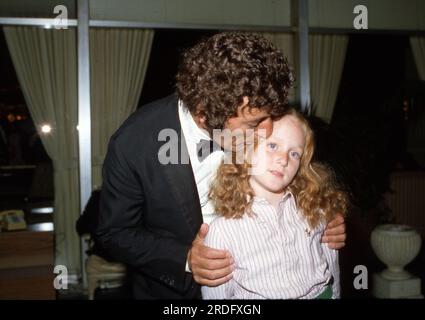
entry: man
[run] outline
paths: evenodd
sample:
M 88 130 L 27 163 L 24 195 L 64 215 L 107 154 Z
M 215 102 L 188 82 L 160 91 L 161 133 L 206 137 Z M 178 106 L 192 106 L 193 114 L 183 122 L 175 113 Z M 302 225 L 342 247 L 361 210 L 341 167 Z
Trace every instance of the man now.
M 286 109 L 288 90 L 292 84 L 292 76 L 286 61 L 280 52 L 264 38 L 241 33 L 221 33 L 201 42 L 186 53 L 177 76 L 177 95 L 173 95 L 145 106 L 134 113 L 111 138 L 107 155 L 104 163 L 99 225 L 96 234 L 97 242 L 117 260 L 128 265 L 131 271 L 135 298 L 141 299 L 164 298 L 200 298 L 200 285 L 217 286 L 232 278 L 233 260 L 227 251 L 211 249 L 202 244 L 208 230 L 208 223 L 214 215 L 214 210 L 208 198 L 209 185 L 223 156 L 223 151 L 218 150 L 203 158 L 199 151 L 204 143 L 212 145 L 220 144 L 227 151 L 234 144 L 219 136 L 214 143 L 211 139 L 214 128 L 245 132 L 261 129 L 269 134 L 272 129 L 272 117 L 281 115 Z M 176 133 L 179 146 L 183 145 L 179 153 L 179 164 L 164 164 L 162 160 L 167 157 L 166 141 L 161 137 L 165 129 Z M 327 231 L 331 246 L 338 249 L 344 245 L 345 235 L 343 220 L 339 218 L 331 223 Z

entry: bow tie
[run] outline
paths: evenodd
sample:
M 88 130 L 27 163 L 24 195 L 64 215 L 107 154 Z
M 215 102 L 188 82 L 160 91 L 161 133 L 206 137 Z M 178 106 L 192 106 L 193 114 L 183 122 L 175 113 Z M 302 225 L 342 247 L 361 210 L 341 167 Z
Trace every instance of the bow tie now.
M 202 139 L 198 142 L 196 146 L 197 148 L 197 154 L 199 162 L 201 162 L 205 160 L 209 155 L 216 151 L 221 151 L 223 150 L 219 144 L 212 140 L 208 140 Z

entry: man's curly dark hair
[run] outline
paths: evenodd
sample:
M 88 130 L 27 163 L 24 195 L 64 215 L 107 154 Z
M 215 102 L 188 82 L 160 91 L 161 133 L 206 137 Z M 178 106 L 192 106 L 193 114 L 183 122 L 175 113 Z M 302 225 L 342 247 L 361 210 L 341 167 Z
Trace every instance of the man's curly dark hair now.
M 273 117 L 277 117 L 286 112 L 288 91 L 293 82 L 293 77 L 287 61 L 283 55 L 274 45 L 264 38 L 254 34 L 231 32 L 217 34 L 199 43 L 184 53 L 177 76 L 177 91 L 180 98 L 192 114 L 196 114 L 198 105 L 203 107 L 203 113 L 206 117 L 206 124 L 209 129 L 222 129 L 228 119 L 237 115 L 237 107 L 241 105 L 245 96 L 249 99 L 248 108 L 255 107 L 266 111 Z

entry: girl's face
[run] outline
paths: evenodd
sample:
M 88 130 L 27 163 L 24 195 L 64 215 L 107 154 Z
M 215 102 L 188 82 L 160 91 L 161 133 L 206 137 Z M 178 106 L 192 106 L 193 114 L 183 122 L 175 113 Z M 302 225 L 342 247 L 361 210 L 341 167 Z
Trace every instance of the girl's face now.
M 256 195 L 267 199 L 271 195 L 282 194 L 287 186 L 291 183 L 298 171 L 306 142 L 306 134 L 303 126 L 298 119 L 291 115 L 288 115 L 273 123 L 273 131 L 270 137 L 259 143 L 257 148 L 252 157 L 252 168 L 250 182 L 253 189 Z

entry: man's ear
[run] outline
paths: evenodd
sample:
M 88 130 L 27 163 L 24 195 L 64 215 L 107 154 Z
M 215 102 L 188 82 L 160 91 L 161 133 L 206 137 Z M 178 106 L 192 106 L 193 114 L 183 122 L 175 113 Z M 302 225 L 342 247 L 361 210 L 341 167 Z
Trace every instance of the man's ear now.
M 206 129 L 206 118 L 204 106 L 198 105 L 194 114 L 193 117 L 197 125 L 201 128 Z
M 199 121 L 204 127 L 206 123 L 206 115 L 204 113 L 200 113 L 199 116 Z

